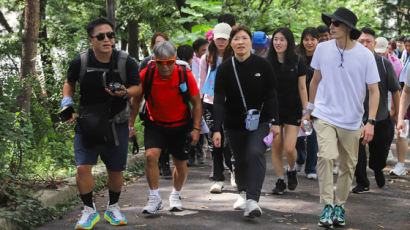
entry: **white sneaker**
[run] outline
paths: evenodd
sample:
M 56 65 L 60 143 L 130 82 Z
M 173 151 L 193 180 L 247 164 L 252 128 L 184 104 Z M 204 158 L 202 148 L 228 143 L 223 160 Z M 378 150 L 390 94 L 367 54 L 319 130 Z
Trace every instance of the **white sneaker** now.
M 149 195 L 147 203 L 145 207 L 143 208 L 143 212 L 141 213 L 148 214 L 155 214 L 158 210 L 162 210 L 163 208 L 163 206 L 161 198 L 156 196 L 157 195 Z
M 170 208 L 169 211 L 183 211 L 181 200 L 181 197 L 177 194 L 170 194 L 169 199 L 170 204 Z
M 391 164 L 392 163 L 393 163 L 395 159 L 391 150 L 389 150 L 388 156 L 386 162 Z
M 333 173 L 334 175 L 338 175 L 339 169 L 339 165 L 335 164 L 333 168 Z
M 317 178 L 317 174 L 315 173 L 310 173 L 305 176 L 309 179 L 316 180 Z
M 405 176 L 407 173 L 407 169 L 406 171 L 405 167 L 401 166 L 397 166 L 397 163 L 395 167 L 393 170 L 390 170 L 390 175 L 393 176 Z
M 100 219 L 100 217 L 97 211 L 96 212 L 95 204 L 93 204 L 93 208 L 89 207 L 85 205 L 83 211 L 82 209 L 82 214 L 75 226 L 75 229 L 92 229 L 92 228 Z
M 262 211 L 258 204 L 255 200 L 249 199 L 246 202 L 246 206 L 244 214 L 244 217 L 254 218 L 255 217 L 260 217 L 262 215 Z
M 224 188 L 224 182 L 222 181 L 216 181 L 211 187 L 209 191 L 211 192 L 209 193 L 222 193 L 222 189 Z
M 295 168 L 297 172 L 300 172 L 301 170 L 303 165 L 299 164 L 296 163 Z
M 238 194 L 238 197 L 236 201 L 233 206 L 234 210 L 244 210 L 246 207 L 246 193 L 247 192 L 243 191 Z
M 118 203 L 114 203 L 116 204 L 109 205 L 108 203 L 106 212 L 104 214 L 104 219 L 106 220 L 112 225 L 118 226 L 119 225 L 126 225 L 127 223 L 127 221 L 125 217 L 121 212 L 120 209 L 120 205 L 119 207 Z
M 231 178 L 230 183 L 231 181 L 231 185 L 236 191 L 237 187 L 237 186 L 234 173 L 232 171 L 231 173 Z

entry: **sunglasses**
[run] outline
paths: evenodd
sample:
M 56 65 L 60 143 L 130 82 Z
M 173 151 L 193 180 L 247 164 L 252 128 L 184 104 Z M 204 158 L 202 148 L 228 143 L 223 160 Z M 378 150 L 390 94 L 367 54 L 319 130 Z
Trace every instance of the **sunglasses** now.
M 170 65 L 174 64 L 176 60 L 175 58 L 171 59 L 163 60 L 155 58 L 155 60 L 156 64 L 161 65 Z
M 113 32 L 110 32 L 106 33 L 100 33 L 95 36 L 92 36 L 92 38 L 96 38 L 99 41 L 105 40 L 104 39 L 106 35 L 108 39 L 112 39 L 115 38 L 115 33 Z
M 342 25 L 342 22 L 338 21 L 331 21 L 331 25 L 332 23 L 335 27 L 339 27 L 341 23 Z

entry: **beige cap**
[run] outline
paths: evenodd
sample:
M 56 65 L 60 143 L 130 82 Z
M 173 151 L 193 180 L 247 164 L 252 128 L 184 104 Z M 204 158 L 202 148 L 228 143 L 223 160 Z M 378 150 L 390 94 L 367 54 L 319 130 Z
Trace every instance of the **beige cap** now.
M 230 34 L 232 30 L 231 26 L 229 24 L 225 23 L 218 23 L 213 29 L 213 39 L 223 38 L 227 40 L 229 40 Z
M 375 52 L 378 53 L 385 53 L 387 49 L 388 45 L 388 40 L 386 38 L 382 37 L 378 37 L 375 41 L 376 41 Z

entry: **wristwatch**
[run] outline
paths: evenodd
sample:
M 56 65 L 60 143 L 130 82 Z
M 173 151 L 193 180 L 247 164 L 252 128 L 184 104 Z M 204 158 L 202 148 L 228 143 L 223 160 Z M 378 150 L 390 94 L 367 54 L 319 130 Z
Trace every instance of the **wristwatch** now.
M 376 120 L 374 119 L 369 119 L 368 118 L 367 123 L 369 123 L 373 125 L 377 124 L 376 123 Z

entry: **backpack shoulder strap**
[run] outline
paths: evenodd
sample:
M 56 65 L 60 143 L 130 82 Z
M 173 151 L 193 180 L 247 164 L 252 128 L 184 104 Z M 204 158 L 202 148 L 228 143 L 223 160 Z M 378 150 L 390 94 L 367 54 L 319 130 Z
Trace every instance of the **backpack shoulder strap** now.
M 120 76 L 121 79 L 124 84 L 127 82 L 126 75 L 126 63 L 128 56 L 129 55 L 125 52 L 121 50 L 119 50 L 119 53 L 117 57 L 117 66 Z
M 148 98 L 151 94 L 151 90 L 153 82 L 155 72 L 155 68 L 152 63 L 150 63 L 147 68 L 147 70 L 145 74 L 145 78 L 143 87 L 144 91 L 144 97 L 147 102 Z M 153 107 L 153 102 L 151 99 L 151 104 Z
M 81 86 L 81 83 L 87 71 L 88 62 L 89 54 L 89 49 L 86 49 L 86 50 L 80 53 L 81 65 L 79 76 L 79 78 L 78 80 Z

